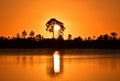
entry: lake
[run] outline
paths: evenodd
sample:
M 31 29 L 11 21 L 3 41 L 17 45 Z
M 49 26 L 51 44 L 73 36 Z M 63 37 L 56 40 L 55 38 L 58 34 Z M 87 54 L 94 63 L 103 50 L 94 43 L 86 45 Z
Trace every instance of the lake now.
M 107 49 L 63 49 L 59 50 L 49 49 L 0 49 L 0 81 L 120 81 L 120 50 L 118 49 L 113 50 Z

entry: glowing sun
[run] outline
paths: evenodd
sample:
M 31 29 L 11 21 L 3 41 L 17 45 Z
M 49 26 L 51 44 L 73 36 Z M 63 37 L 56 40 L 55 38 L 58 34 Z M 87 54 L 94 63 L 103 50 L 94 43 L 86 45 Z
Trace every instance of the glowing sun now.
M 58 25 L 54 25 L 54 30 L 56 30 L 56 31 L 60 30 L 60 26 Z

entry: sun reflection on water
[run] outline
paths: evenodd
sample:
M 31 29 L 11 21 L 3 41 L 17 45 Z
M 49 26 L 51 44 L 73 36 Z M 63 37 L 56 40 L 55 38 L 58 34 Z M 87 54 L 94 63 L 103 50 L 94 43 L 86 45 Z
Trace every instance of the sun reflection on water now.
M 55 73 L 59 73 L 60 71 L 60 55 L 58 51 L 55 51 L 53 55 L 54 63 L 54 71 Z

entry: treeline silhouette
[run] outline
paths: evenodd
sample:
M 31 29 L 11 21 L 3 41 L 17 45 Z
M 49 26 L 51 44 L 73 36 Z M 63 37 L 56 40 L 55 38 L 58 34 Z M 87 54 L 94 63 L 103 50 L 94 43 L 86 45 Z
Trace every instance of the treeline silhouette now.
M 62 49 L 67 48 L 97 48 L 106 49 L 104 48 L 109 49 L 119 49 L 120 47 L 120 37 L 119 39 L 117 33 L 113 32 L 109 35 L 107 34 L 101 35 L 97 37 L 93 36 L 94 37 L 88 37 L 84 39 L 79 36 L 75 38 L 72 39 L 72 35 L 70 34 L 68 35 L 68 39 L 64 40 L 63 36 L 61 34 L 57 39 L 53 39 L 45 38 L 42 36 L 40 35 L 42 34 L 35 35 L 35 33 L 36 32 L 32 31 L 28 34 L 25 30 L 22 33 L 22 34 L 17 33 L 16 37 L 11 37 L 13 38 L 1 36 L 0 39 L 0 48 L 62 48 L 60 49 L 64 48 Z M 28 35 L 30 36 L 27 36 Z

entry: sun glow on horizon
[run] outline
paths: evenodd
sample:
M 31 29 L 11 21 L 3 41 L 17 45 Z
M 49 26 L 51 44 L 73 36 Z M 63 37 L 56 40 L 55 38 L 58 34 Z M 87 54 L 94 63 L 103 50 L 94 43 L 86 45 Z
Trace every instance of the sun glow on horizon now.
M 58 25 L 54 25 L 54 30 L 56 31 L 60 30 L 60 26 Z

